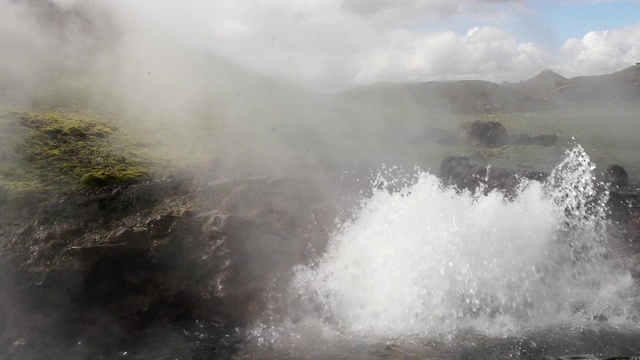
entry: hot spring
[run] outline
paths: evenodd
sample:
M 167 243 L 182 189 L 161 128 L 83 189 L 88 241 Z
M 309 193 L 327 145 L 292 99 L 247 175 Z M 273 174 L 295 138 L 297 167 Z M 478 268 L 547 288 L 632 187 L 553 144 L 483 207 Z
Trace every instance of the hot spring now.
M 576 146 L 555 169 L 545 183 L 523 181 L 517 190 L 517 196 L 507 199 L 501 192 L 479 189 L 473 193 L 443 186 L 436 176 L 420 171 L 407 183 L 381 178 L 376 180 L 372 196 L 362 201 L 352 220 L 345 223 L 333 234 L 326 252 L 310 266 L 298 266 L 286 292 L 273 300 L 272 308 L 251 332 L 246 351 L 258 358 L 298 357 L 303 358 L 394 358 L 394 353 L 425 358 L 467 355 L 471 358 L 562 356 L 574 353 L 595 353 L 616 355 L 640 355 L 640 328 L 638 324 L 638 290 L 628 270 L 623 253 L 607 230 L 611 226 L 606 217 L 607 190 L 595 179 L 593 166 L 583 148 Z

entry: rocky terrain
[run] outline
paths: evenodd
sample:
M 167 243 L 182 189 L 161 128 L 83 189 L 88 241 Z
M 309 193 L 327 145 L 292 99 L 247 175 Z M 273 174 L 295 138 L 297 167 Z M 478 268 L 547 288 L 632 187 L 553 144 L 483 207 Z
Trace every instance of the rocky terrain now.
M 284 178 L 245 178 L 204 183 L 187 180 L 167 180 L 87 192 L 66 196 L 41 196 L 5 203 L 0 210 L 0 266 L 0 325 L 0 356 L 5 359 L 95 358 L 116 356 L 118 351 L 141 352 L 141 337 L 147 330 L 167 334 L 174 327 L 180 331 L 196 321 L 225 329 L 248 324 L 262 313 L 271 293 L 286 283 L 293 265 L 310 260 L 312 252 L 323 250 L 335 212 L 322 193 L 311 184 Z M 215 349 L 208 349 L 210 356 L 215 356 Z

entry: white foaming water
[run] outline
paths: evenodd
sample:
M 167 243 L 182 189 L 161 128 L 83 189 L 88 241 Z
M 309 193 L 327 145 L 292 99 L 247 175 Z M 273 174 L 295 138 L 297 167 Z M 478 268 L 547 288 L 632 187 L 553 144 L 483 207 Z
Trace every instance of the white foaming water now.
M 607 319 L 609 323 L 627 324 L 633 315 L 634 284 L 627 270 L 613 264 L 615 260 L 607 247 L 605 209 L 607 194 L 598 190 L 589 158 L 580 147 L 575 147 L 545 183 L 523 182 L 515 199 L 508 200 L 498 191 L 470 193 L 443 187 L 437 177 L 420 172 L 415 183 L 397 192 L 375 189 L 372 197 L 363 203 L 354 220 L 344 225 L 331 239 L 328 250 L 314 266 L 298 268 L 288 291 L 286 318 L 277 324 L 262 325 L 256 332 L 261 341 L 290 344 L 303 337 L 330 338 L 337 336 L 377 339 L 438 336 L 469 328 L 489 336 L 503 336 L 540 327 L 587 324 L 597 319 Z

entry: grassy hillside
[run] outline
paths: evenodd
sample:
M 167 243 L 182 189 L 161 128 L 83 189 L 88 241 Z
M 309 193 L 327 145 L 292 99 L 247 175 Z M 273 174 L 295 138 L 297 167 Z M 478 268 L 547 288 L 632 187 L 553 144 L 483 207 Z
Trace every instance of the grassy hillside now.
M 134 143 L 128 141 L 118 127 L 93 116 L 57 112 L 43 113 L 36 113 L 3 109 L 0 113 L 0 157 L 0 184 L 10 191 L 47 190 L 56 189 L 61 190 L 135 184 L 152 178 L 149 168 L 153 164 Z
M 640 116 L 640 106 L 632 106 L 625 109 L 608 109 L 594 105 L 588 106 L 536 112 L 467 115 L 425 116 L 425 122 L 430 125 L 423 133 L 436 132 L 444 130 L 455 132 L 460 125 L 468 121 L 477 120 L 500 121 L 511 134 L 525 133 L 530 135 L 559 134 L 558 147 L 546 148 L 539 146 L 505 146 L 495 149 L 471 148 L 463 146 L 438 145 L 431 148 L 439 154 L 437 158 L 447 155 L 463 155 L 475 150 L 481 153 L 495 165 L 509 168 L 520 167 L 541 170 L 549 170 L 562 158 L 563 150 L 577 143 L 584 147 L 596 165 L 598 171 L 604 171 L 609 164 L 619 163 L 626 169 L 633 181 L 640 182 L 640 164 L 637 160 L 640 153 L 640 136 L 638 120 Z

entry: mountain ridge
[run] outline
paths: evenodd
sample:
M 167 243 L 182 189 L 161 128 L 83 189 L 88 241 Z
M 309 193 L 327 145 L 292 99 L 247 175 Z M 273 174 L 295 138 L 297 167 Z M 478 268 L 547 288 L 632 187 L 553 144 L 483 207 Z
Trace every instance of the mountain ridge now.
M 624 69 L 608 74 L 573 77 L 567 78 L 549 69 L 541 72 L 531 78 L 514 83 L 497 83 L 481 80 L 435 81 L 409 83 L 377 84 L 354 88 L 341 92 L 339 95 L 347 99 L 368 103 L 372 102 L 393 106 L 409 103 L 432 109 L 442 109 L 457 113 L 485 113 L 531 111 L 587 102 L 617 102 L 634 101 L 640 99 L 640 65 L 633 65 Z

